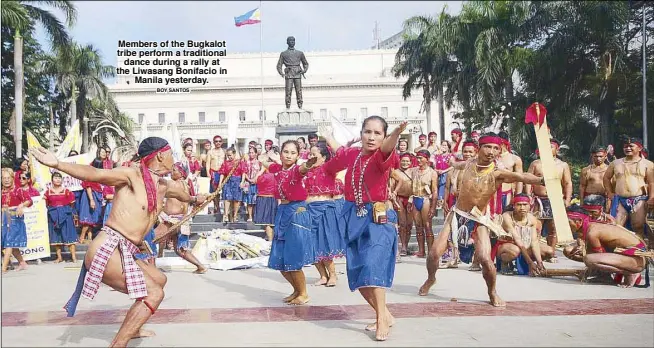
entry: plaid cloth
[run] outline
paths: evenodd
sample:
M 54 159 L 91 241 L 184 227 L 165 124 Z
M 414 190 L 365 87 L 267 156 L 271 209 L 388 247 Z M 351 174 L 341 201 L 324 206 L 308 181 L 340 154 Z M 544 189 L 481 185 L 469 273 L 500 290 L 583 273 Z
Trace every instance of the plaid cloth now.
M 181 220 L 185 217 L 185 214 L 177 214 L 169 215 L 164 212 L 161 212 L 159 216 L 161 220 L 167 223 L 174 224 L 178 223 Z M 190 235 L 190 222 L 186 221 L 188 222 L 185 223 L 181 225 L 179 231 L 182 235 Z
M 92 300 L 97 293 L 108 261 L 116 248 L 119 248 L 124 273 L 129 296 L 132 299 L 139 299 L 147 296 L 147 290 L 144 276 L 142 271 L 135 261 L 133 254 L 139 253 L 139 248 L 111 228 L 104 226 L 103 229 L 108 236 L 94 257 L 84 281 L 84 286 L 82 290 L 82 297 Z

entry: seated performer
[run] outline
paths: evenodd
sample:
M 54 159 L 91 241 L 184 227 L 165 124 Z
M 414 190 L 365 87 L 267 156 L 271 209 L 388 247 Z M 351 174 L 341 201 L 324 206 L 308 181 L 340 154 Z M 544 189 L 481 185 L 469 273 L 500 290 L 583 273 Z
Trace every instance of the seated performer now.
M 392 207 L 387 204 L 388 197 L 387 184 L 392 170 L 398 162 L 398 156 L 394 149 L 398 141 L 400 133 L 406 128 L 408 122 L 402 122 L 391 134 L 387 133 L 388 126 L 385 120 L 378 116 L 370 116 L 363 120 L 360 136 L 362 147 L 341 147 L 328 130 L 320 131 L 329 145 L 338 151 L 336 157 L 327 163 L 330 171 L 335 172 L 347 169 L 345 180 L 345 202 L 342 215 L 346 225 L 346 242 L 347 274 L 350 290 L 354 291 L 358 290 L 376 312 L 376 322 L 366 327 L 367 330 L 376 330 L 376 340 L 387 340 L 394 319 L 386 305 L 386 288 L 392 287 L 395 269 L 397 245 L 397 217 Z
M 515 268 L 518 275 L 525 275 L 540 276 L 544 269 L 542 260 L 553 257 L 554 249 L 545 244 L 540 244 L 540 237 L 541 223 L 534 215 L 530 213 L 530 197 L 524 194 L 517 194 L 513 199 L 513 209 L 502 214 L 502 227 L 511 234 L 512 240 L 499 239 L 491 251 L 491 258 L 496 260 L 496 268 L 503 274 L 511 274 Z M 511 264 L 514 260 L 516 261 L 515 267 Z
M 275 197 L 281 200 L 275 218 L 274 234 L 269 258 L 268 267 L 280 271 L 283 276 L 293 287 L 293 293 L 283 299 L 284 302 L 293 305 L 302 305 L 308 303 L 309 299 L 306 287 L 306 279 L 302 267 L 315 263 L 315 252 L 314 241 L 311 228 L 312 224 L 310 214 L 307 210 L 306 198 L 308 193 L 302 183 L 303 178 L 317 161 L 314 157 L 298 167 L 297 163 L 299 156 L 299 144 L 292 139 L 283 143 L 281 159 L 282 165 L 275 163 L 268 165 L 269 171 L 275 175 L 276 185 Z
M 575 205 L 568 208 L 568 217 L 570 226 L 573 232 L 581 234 L 582 247 L 587 253 L 584 257 L 584 262 L 589 269 L 594 269 L 610 273 L 617 273 L 615 279 L 621 287 L 630 287 L 637 286 L 641 278 L 640 274 L 647 266 L 647 261 L 645 257 L 636 254 L 647 251 L 644 241 L 632 232 L 618 225 L 603 223 L 591 222 L 588 214 L 580 207 Z M 646 283 L 645 287 L 649 287 L 649 275 L 646 273 Z
M 642 141 L 637 138 L 626 138 L 623 147 L 625 157 L 611 162 L 603 177 L 604 186 L 608 197 L 612 197 L 611 215 L 615 217 L 618 224 L 624 227 L 628 219 L 632 230 L 636 232 L 640 238 L 647 240 L 647 236 L 644 235 L 647 210 L 654 208 L 654 195 L 650 193 L 654 188 L 654 163 L 641 157 Z
M 178 234 L 173 234 L 169 237 L 172 242 L 175 253 L 180 257 L 198 268 L 192 273 L 199 274 L 204 274 L 207 270 L 197 258 L 191 253 L 190 234 L 190 223 L 188 222 L 181 226 Z M 184 218 L 188 211 L 188 204 L 173 198 L 167 198 L 164 207 L 163 212 L 159 215 L 163 223 L 172 225 Z M 182 163 L 178 162 L 174 164 L 171 176 L 172 181 L 167 184 L 172 187 L 179 186 L 178 190 L 182 190 L 188 194 L 190 190 L 189 185 L 187 181 L 188 175 Z
M 455 163 L 454 167 L 464 168 L 460 175 L 459 195 L 456 204 L 446 218 L 443 229 L 430 251 L 427 264 L 428 278 L 420 289 L 419 295 L 426 296 L 436 280 L 435 275 L 439 265 L 439 261 L 446 249 L 448 239 L 453 231 L 456 235 L 452 237 L 454 242 L 458 243 L 462 262 L 470 262 L 473 255 L 468 251 L 473 248 L 475 256 L 482 268 L 482 273 L 487 285 L 490 302 L 493 306 L 505 306 L 505 302 L 499 297 L 496 291 L 496 269 L 490 258 L 491 247 L 490 242 L 490 232 L 500 235 L 506 233 L 490 219 L 490 213 L 487 209 L 490 201 L 500 187 L 502 183 L 511 183 L 519 181 L 530 184 L 544 184 L 543 178 L 527 173 L 518 173 L 496 168 L 495 161 L 500 151 L 501 139 L 495 133 L 487 133 L 479 139 L 480 150 L 476 159 L 472 159 L 467 162 Z
M 398 216 L 400 247 L 399 256 L 407 256 L 408 244 L 411 237 L 411 233 L 413 225 L 413 219 L 411 211 L 409 209 L 409 198 L 412 194 L 413 189 L 411 176 L 409 176 L 409 169 L 412 167 L 413 157 L 410 153 L 404 153 L 400 155 L 400 168 L 392 170 L 391 178 L 394 182 L 394 186 L 391 191 L 390 197 Z M 416 233 L 422 233 L 421 230 Z M 424 238 L 423 240 L 423 249 L 424 247 Z
M 606 204 L 606 200 L 605 196 L 593 194 L 589 194 L 584 198 L 582 207 L 588 215 L 590 219 L 590 222 L 604 223 L 616 225 L 616 221 L 611 215 L 604 212 Z M 578 233 L 575 237 L 575 241 L 564 248 L 563 251 L 564 256 L 574 261 L 583 262 L 583 252 L 581 248 L 583 244 L 582 235 Z
M 73 206 L 75 202 L 75 197 L 72 192 L 62 186 L 62 175 L 58 172 L 53 172 L 51 177 L 52 187 L 48 188 L 44 195 L 45 202 L 48 210 L 48 217 L 49 239 L 50 245 L 54 247 L 56 251 L 57 258 L 53 263 L 59 263 L 63 261 L 61 252 L 63 245 L 68 246 L 73 263 L 77 262 L 75 249 L 77 240 L 77 233 L 74 225 L 73 216 Z
M 163 197 L 174 198 L 184 202 L 202 202 L 206 198 L 202 195 L 192 197 L 177 188 L 170 186 L 162 177 L 171 171 L 173 164 L 172 152 L 166 140 L 156 137 L 148 137 L 139 144 L 138 154 L 141 162 L 140 166 L 124 167 L 109 170 L 99 169 L 86 165 L 62 162 L 58 160 L 55 154 L 43 148 L 31 148 L 30 153 L 42 164 L 68 174 L 80 180 L 114 186 L 116 190 L 114 205 L 106 224 L 96 238 L 90 243 L 75 291 L 65 308 L 70 316 L 74 315 L 80 296 L 93 300 L 100 287 L 101 282 L 118 291 L 129 294 L 130 298 L 136 300 L 127 313 L 125 320 L 110 346 L 126 347 L 129 340 L 136 337 L 151 336 L 152 332 L 141 331 L 141 328 L 159 306 L 164 297 L 163 289 L 167 277 L 152 265 L 134 259 L 134 254 L 139 252 L 137 245 L 141 244 L 145 235 L 151 230 L 163 206 Z
M 27 234 L 24 219 L 24 213 L 23 209 L 32 206 L 32 201 L 30 196 L 22 190 L 15 186 L 14 175 L 11 169 L 7 168 L 2 168 L 2 229 L 1 242 L 4 255 L 2 266 L 2 272 L 6 273 L 10 263 L 10 258 L 12 254 L 19 263 L 18 271 L 27 269 L 27 264 L 21 254 L 19 249 L 27 247 Z M 22 176 L 27 173 L 21 173 Z
M 427 150 L 419 150 L 416 156 L 419 161 L 419 166 L 410 168 L 406 172 L 412 179 L 412 195 L 409 200 L 409 204 L 407 208 L 407 213 L 411 214 L 416 227 L 416 233 L 418 244 L 418 252 L 414 255 L 421 258 L 425 258 L 425 250 L 430 250 L 434 240 L 434 236 L 432 228 L 432 219 L 435 214 L 439 197 L 438 192 L 438 183 L 439 183 L 437 171 L 429 167 L 429 159 L 430 155 Z M 426 238 L 427 249 L 425 249 L 425 240 Z

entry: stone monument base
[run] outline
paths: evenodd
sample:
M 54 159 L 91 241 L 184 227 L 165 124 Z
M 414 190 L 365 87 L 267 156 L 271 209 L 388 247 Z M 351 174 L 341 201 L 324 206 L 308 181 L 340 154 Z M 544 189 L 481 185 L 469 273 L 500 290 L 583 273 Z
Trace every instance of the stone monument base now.
M 280 145 L 285 141 L 290 139 L 294 140 L 300 137 L 306 138 L 308 134 L 317 132 L 317 128 L 313 120 L 313 113 L 311 110 L 297 109 L 287 109 L 277 114 L 278 120 L 278 125 L 275 131 Z

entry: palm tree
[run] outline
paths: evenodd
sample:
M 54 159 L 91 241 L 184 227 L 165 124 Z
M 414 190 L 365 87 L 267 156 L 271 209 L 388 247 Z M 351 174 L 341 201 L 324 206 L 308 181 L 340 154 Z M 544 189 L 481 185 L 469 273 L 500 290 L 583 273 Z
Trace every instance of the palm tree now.
M 62 49 L 56 49 L 54 54 L 42 57 L 42 69 L 43 73 L 53 78 L 57 90 L 66 96 L 68 104 L 70 103 L 71 117 L 75 117 L 83 122 L 83 152 L 88 151 L 89 121 L 86 116 L 90 107 L 90 100 L 99 99 L 105 106 L 110 114 L 118 114 L 117 107 L 102 79 L 115 76 L 114 67 L 109 65 L 103 65 L 100 52 L 90 44 L 83 46 L 76 43 Z

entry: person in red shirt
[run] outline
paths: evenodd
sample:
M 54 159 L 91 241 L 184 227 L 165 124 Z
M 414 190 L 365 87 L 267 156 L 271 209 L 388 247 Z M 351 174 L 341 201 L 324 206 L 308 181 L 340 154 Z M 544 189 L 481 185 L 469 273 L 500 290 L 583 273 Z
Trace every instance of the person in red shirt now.
M 20 176 L 19 177 L 20 186 L 20 190 L 22 190 L 30 197 L 35 197 L 40 196 L 40 193 L 32 186 L 32 182 L 30 173 L 28 172 L 22 172 Z
M 224 224 L 229 221 L 231 216 L 231 222 L 238 222 L 238 213 L 242 199 L 243 194 L 241 186 L 244 181 L 242 176 L 245 170 L 243 162 L 236 159 L 236 152 L 233 147 L 226 150 L 226 158 L 219 170 L 219 173 L 221 177 L 220 182 L 226 181 L 222 189 L 222 198 L 225 204 L 223 219 Z M 237 166 L 235 170 L 230 174 L 234 166 Z M 225 177 L 229 175 L 229 179 Z
M 248 222 L 253 221 L 254 209 L 257 202 L 257 186 L 256 177 L 262 167 L 261 163 L 258 159 L 258 154 L 256 148 L 253 146 L 248 148 L 248 159 L 243 161 L 244 168 L 242 190 L 243 188 L 243 203 L 247 206 Z
M 361 132 L 361 147 L 341 147 L 333 138 L 329 131 L 324 130 L 320 132 L 330 145 L 337 150 L 336 157 L 327 163 L 326 173 L 335 173 L 347 168 L 345 179 L 345 202 L 342 213 L 346 226 L 347 245 L 346 250 L 348 283 L 352 291 L 358 290 L 364 298 L 376 310 L 376 323 L 366 327 L 367 330 L 376 330 L 376 339 L 382 341 L 387 339 L 394 319 L 386 305 L 386 288 L 391 288 L 394 276 L 397 245 L 397 215 L 392 207 L 388 205 L 388 191 L 386 187 L 391 171 L 400 159 L 394 150 L 401 133 L 407 127 L 407 121 L 403 122 L 391 133 L 387 134 L 388 125 L 382 117 L 370 116 L 363 121 Z
M 83 188 L 79 203 L 79 223 L 82 227 L 80 237 L 80 242 L 84 243 L 86 240 L 91 241 L 93 229 L 97 226 L 99 226 L 102 220 L 102 214 L 103 208 L 102 204 L 103 200 L 103 188 L 100 183 L 89 181 L 82 181 L 82 188 Z M 99 159 L 95 159 L 91 164 L 94 168 L 103 169 L 103 161 Z
M 263 225 L 268 241 L 272 241 L 273 237 L 273 230 L 278 203 L 274 195 L 276 186 L 275 175 L 269 172 L 263 165 L 253 181 L 256 182 L 257 192 L 256 204 L 254 208 L 254 213 L 253 218 L 255 225 Z
M 51 178 L 52 186 L 46 190 L 44 197 L 48 211 L 48 222 L 50 245 L 55 247 L 57 258 L 54 262 L 59 263 L 63 261 L 61 253 L 63 244 L 68 247 L 72 258 L 72 262 L 77 263 L 75 245 L 77 241 L 77 233 L 74 225 L 73 216 L 73 206 L 75 202 L 75 197 L 73 193 L 66 188 L 62 186 L 62 176 L 60 172 L 53 172 Z
M 186 162 L 186 166 L 187 166 L 189 170 L 189 174 L 191 174 L 196 177 L 201 173 L 201 167 L 200 163 L 194 155 L 193 152 L 193 143 L 186 143 L 183 148 L 185 157 L 183 161 Z
M 311 216 L 307 208 L 306 200 L 308 196 L 307 192 L 302 182 L 305 175 L 317 161 L 314 157 L 301 165 L 297 165 L 300 147 L 296 141 L 289 140 L 283 143 L 281 150 L 281 164 L 275 163 L 268 165 L 268 170 L 274 174 L 276 183 L 275 195 L 280 201 L 275 218 L 274 232 L 268 264 L 269 268 L 280 271 L 285 279 L 292 285 L 294 290 L 292 294 L 284 298 L 284 302 L 293 305 L 304 305 L 310 300 L 306 288 L 306 279 L 302 268 L 315 262 L 314 240 L 311 229 L 312 225 Z M 273 160 L 278 161 L 277 154 Z
M 299 159 L 304 160 L 308 160 L 310 155 L 310 151 L 311 145 L 307 149 L 307 145 L 304 137 L 301 137 L 297 138 L 297 141 L 300 146 L 300 150 Z
M 311 216 L 313 234 L 315 238 L 316 266 L 321 278 L 314 284 L 335 287 L 337 280 L 337 276 L 333 259 L 344 256 L 345 251 L 344 234 L 344 222 L 340 217 L 339 205 L 335 202 L 333 197 L 337 192 L 336 173 L 327 171 L 327 164 L 331 158 L 331 154 L 325 145 L 311 147 L 310 158 L 317 158 L 316 165 L 305 175 L 304 184 L 308 194 L 307 203 L 308 210 Z
M 3 168 L 1 173 L 2 191 L 2 221 L 1 242 L 4 255 L 2 266 L 2 273 L 8 272 L 7 271 L 12 253 L 19 263 L 18 271 L 27 269 L 27 264 L 20 253 L 19 248 L 25 248 L 27 245 L 27 236 L 26 227 L 24 221 L 24 214 L 23 209 L 31 206 L 32 202 L 31 198 L 21 190 L 17 189 L 14 185 L 14 174 L 12 170 L 8 168 Z
M 28 159 L 22 158 L 20 158 L 15 160 L 14 165 L 14 187 L 18 188 L 19 187 L 21 186 L 20 181 L 20 175 L 23 173 L 29 173 L 29 163 Z

